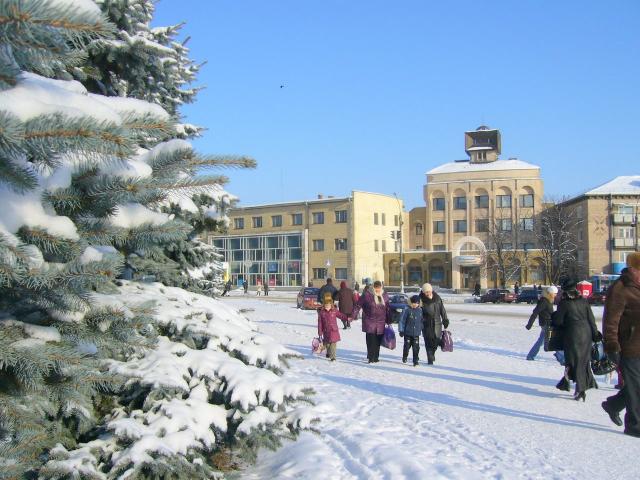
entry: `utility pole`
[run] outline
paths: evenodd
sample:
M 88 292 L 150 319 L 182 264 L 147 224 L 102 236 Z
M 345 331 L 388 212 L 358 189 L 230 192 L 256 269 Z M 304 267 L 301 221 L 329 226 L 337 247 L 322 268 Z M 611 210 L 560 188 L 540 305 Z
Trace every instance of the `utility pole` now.
M 399 213 L 399 229 L 397 237 L 399 244 L 400 270 L 400 292 L 405 294 L 404 285 L 404 268 L 403 245 L 403 215 L 401 203 L 396 193 L 394 193 L 394 197 L 395 197 L 398 203 Z

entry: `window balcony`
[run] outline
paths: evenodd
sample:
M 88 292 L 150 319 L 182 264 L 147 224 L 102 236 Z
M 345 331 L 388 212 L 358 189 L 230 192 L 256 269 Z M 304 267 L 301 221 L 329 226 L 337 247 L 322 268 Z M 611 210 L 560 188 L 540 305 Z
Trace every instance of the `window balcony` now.
M 634 215 L 632 214 L 613 214 L 613 223 L 618 225 L 621 224 L 630 224 L 634 223 Z
M 624 248 L 635 247 L 637 241 L 633 238 L 614 238 L 613 240 L 615 249 L 616 248 Z

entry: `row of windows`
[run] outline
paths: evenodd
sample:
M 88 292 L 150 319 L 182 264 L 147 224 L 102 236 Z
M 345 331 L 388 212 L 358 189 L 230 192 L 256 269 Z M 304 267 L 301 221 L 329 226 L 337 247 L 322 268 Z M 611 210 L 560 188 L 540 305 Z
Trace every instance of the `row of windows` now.
M 313 251 L 325 251 L 325 243 L 324 239 L 312 239 L 312 245 Z M 334 240 L 335 244 L 335 251 L 343 250 L 347 250 L 347 238 L 338 238 Z
M 512 208 L 512 195 L 496 195 L 496 208 Z M 534 194 L 525 194 L 519 196 L 519 206 L 522 208 L 534 207 Z M 467 210 L 467 197 L 463 196 L 453 197 L 453 210 Z M 479 195 L 474 197 L 474 204 L 475 208 L 489 208 L 489 195 Z M 432 207 L 434 211 L 445 211 L 445 197 L 432 198 Z
M 312 224 L 325 224 L 325 212 L 312 212 Z M 303 224 L 303 213 L 294 213 L 290 215 L 290 225 L 295 226 Z M 347 223 L 347 210 L 334 211 L 335 215 L 335 223 Z M 271 227 L 283 227 L 283 215 L 273 215 L 271 218 Z M 253 228 L 263 228 L 263 216 L 255 216 L 251 218 Z M 241 217 L 239 218 L 234 218 L 234 229 L 241 230 L 245 228 L 245 219 Z
M 386 214 L 384 213 L 380 213 L 374 212 L 373 217 L 373 221 L 374 225 L 386 225 Z M 399 215 L 394 215 L 394 226 L 399 226 L 400 220 Z
M 327 268 L 312 268 L 313 275 L 313 279 L 321 279 L 323 280 L 329 277 Z M 346 268 L 335 267 L 335 273 L 334 278 L 337 280 L 347 280 L 348 272 Z
M 521 218 L 519 221 L 519 229 L 522 231 L 534 231 L 534 222 L 533 218 Z M 489 231 L 489 219 L 475 219 L 475 232 L 483 232 L 485 233 Z M 512 231 L 512 219 L 498 219 L 496 222 L 496 228 L 500 231 Z M 457 233 L 467 233 L 467 220 L 456 220 L 453 222 L 454 232 Z M 433 221 L 433 233 L 446 233 L 445 221 Z M 416 224 L 416 235 L 422 235 L 422 224 Z

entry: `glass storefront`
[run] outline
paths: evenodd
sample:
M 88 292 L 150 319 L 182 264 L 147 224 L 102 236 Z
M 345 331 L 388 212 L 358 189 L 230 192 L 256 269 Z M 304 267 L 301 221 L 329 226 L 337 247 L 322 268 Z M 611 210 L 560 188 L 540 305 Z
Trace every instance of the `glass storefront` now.
M 265 235 L 224 237 L 210 237 L 210 242 L 221 250 L 225 262 L 229 262 L 230 278 L 235 285 L 241 285 L 245 278 L 250 286 L 267 283 L 271 286 L 303 286 L 303 233 L 285 233 Z

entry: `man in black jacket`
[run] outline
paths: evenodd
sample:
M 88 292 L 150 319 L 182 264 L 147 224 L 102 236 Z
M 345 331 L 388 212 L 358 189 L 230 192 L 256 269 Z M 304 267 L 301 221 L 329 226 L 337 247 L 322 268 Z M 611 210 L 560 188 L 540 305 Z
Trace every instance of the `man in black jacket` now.
M 334 299 L 334 295 L 336 294 L 337 290 L 333 284 L 331 278 L 327 278 L 326 283 L 319 291 L 317 298 L 318 303 L 323 304 L 324 294 L 330 294 L 331 298 Z

